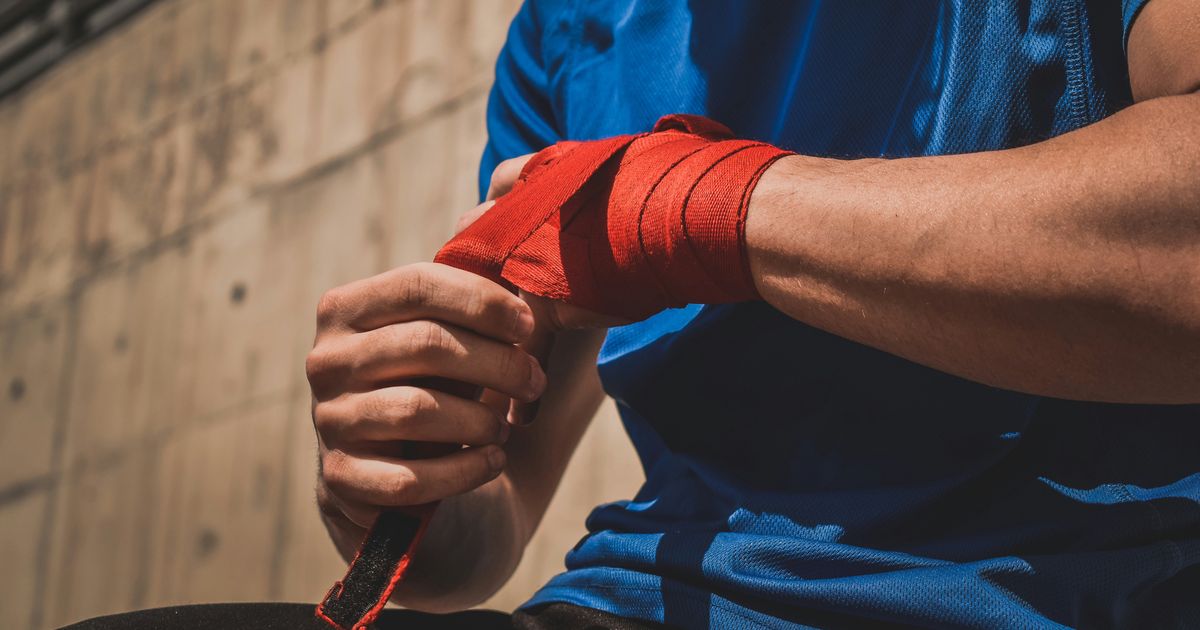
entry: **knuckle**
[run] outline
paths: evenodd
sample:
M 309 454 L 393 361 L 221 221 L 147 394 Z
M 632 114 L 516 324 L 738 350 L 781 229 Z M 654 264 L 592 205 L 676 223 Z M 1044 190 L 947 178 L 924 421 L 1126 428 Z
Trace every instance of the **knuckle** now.
M 386 419 L 386 411 L 381 408 L 382 406 L 376 397 L 371 395 L 360 395 L 353 403 L 353 412 L 354 421 L 358 424 L 363 424 L 370 423 Z
M 332 403 L 328 401 L 319 401 L 313 407 L 313 418 L 315 427 L 318 433 L 324 436 L 330 432 L 336 423 L 337 417 L 331 406 Z
M 434 284 L 431 278 L 431 269 L 424 262 L 407 266 L 402 275 L 402 282 L 400 292 L 400 299 L 405 304 L 412 305 L 423 304 L 429 301 Z
M 323 328 L 332 325 L 337 322 L 344 307 L 346 299 L 344 288 L 339 287 L 325 291 L 320 297 L 317 304 L 317 325 Z
M 417 387 L 402 387 L 396 394 L 393 404 L 393 410 L 392 415 L 398 420 L 412 420 L 423 416 L 434 410 L 436 404 L 432 395 L 425 390 Z
M 406 467 L 400 467 L 390 478 L 387 489 L 388 493 L 393 499 L 402 504 L 407 504 L 420 502 L 420 493 L 421 489 L 413 472 Z
M 321 477 L 327 487 L 334 493 L 344 490 L 350 486 L 350 474 L 348 457 L 340 450 L 332 449 L 327 451 L 322 457 L 320 471 Z
M 489 184 L 492 189 L 496 188 L 502 185 L 507 173 L 511 168 L 512 157 L 498 163 L 493 169 L 491 175 Z
M 504 160 L 498 164 L 493 175 L 502 183 L 507 183 L 515 180 L 519 173 L 521 165 L 526 161 L 520 157 L 515 157 Z
M 409 354 L 416 358 L 427 360 L 438 358 L 450 352 L 452 344 L 452 339 L 448 331 L 440 325 L 432 321 L 424 320 L 413 324 L 409 338 Z
M 495 197 L 505 193 L 510 189 L 518 178 L 524 160 L 520 158 L 509 158 L 497 164 L 493 170 L 489 182 L 489 186 L 488 197 Z
M 306 375 L 311 384 L 330 370 L 331 364 L 331 358 L 328 351 L 323 347 L 319 346 L 314 348 L 306 355 L 305 366 Z
M 485 297 L 483 291 L 473 286 L 465 295 L 462 308 L 465 313 L 471 316 L 479 316 L 485 314 L 488 306 L 488 301 Z

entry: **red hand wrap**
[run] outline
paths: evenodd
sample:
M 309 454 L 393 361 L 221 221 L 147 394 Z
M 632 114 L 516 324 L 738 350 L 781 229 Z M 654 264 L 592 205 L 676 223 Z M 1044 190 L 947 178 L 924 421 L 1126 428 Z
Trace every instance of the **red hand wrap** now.
M 651 133 L 586 142 L 562 142 L 537 153 L 526 165 L 513 188 L 485 214 L 441 249 L 434 261 L 471 271 L 506 285 L 605 314 L 640 319 L 666 308 L 693 303 L 724 303 L 759 299 L 746 258 L 744 238 L 746 210 L 751 191 L 766 168 L 789 152 L 758 142 L 732 139 L 732 131 L 720 124 L 699 116 L 673 115 L 661 118 Z

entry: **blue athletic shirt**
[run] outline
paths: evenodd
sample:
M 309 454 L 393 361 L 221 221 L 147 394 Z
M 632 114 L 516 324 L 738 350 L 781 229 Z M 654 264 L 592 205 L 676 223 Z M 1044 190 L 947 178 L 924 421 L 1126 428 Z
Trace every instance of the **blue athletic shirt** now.
M 553 578 L 526 606 L 561 601 L 687 628 L 927 626 L 972 627 L 1200 627 L 1200 407 L 1074 403 L 997 389 L 949 375 L 817 330 L 760 303 L 676 309 L 610 332 L 600 356 L 600 373 L 644 466 L 646 482 L 634 499 L 596 507 L 587 521 L 588 534 L 567 554 L 565 572 Z M 813 156 L 899 157 L 993 150 L 1033 143 L 1095 122 L 1131 102 L 1123 41 L 1144 0 L 796 0 L 772 2 L 558 0 L 527 3 L 516 16 L 498 62 L 487 114 L 489 137 L 480 175 L 481 191 L 498 160 L 537 150 L 561 139 L 591 139 L 647 130 L 660 115 L 681 112 L 710 115 L 740 134 Z

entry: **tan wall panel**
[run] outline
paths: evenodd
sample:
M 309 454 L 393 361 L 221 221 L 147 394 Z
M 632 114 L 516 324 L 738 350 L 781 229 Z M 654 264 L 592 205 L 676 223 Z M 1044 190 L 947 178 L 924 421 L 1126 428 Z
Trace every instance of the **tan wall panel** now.
M 334 24 L 328 20 L 329 6 L 358 4 L 341 0 L 258 0 L 251 2 L 240 0 L 221 0 L 211 3 L 215 23 L 221 25 L 212 32 L 218 36 L 223 29 L 232 35 L 229 51 L 229 72 L 225 79 L 229 82 L 240 81 L 255 73 L 270 72 L 272 68 L 292 57 L 308 54 L 309 50 Z
M 189 286 L 182 324 L 177 333 L 190 352 L 180 358 L 189 368 L 188 386 L 191 402 L 190 418 L 201 419 L 222 413 L 226 409 L 284 393 L 292 381 L 303 376 L 303 356 L 299 351 L 311 341 L 307 303 L 300 299 L 304 281 L 300 256 L 269 206 L 255 203 L 220 221 L 190 242 L 188 268 Z
M 71 387 L 65 434 L 66 465 L 74 466 L 89 461 L 102 461 L 119 453 L 146 447 L 146 442 L 172 430 L 191 414 L 192 404 L 189 385 L 194 377 L 184 338 L 180 333 L 185 320 L 188 285 L 187 251 L 176 247 L 151 260 L 134 265 L 121 274 L 108 274 L 94 281 L 82 293 L 78 302 L 79 313 L 70 379 Z
M 47 495 L 42 491 L 23 497 L 0 508 L 0 530 L 4 535 L 0 537 L 0 554 L 6 569 L 0 573 L 0 590 L 3 594 L 0 604 L 0 628 L 28 628 L 34 623 L 36 587 L 34 577 L 39 569 L 39 546 L 46 509 Z
M 53 167 L 26 172 L 12 179 L 2 201 L 4 217 L 0 222 L 3 232 L 0 236 L 0 293 L 4 298 L 0 303 L 0 313 L 11 313 L 32 303 L 62 295 L 66 292 L 73 278 L 75 248 L 89 203 L 92 181 L 90 171 L 63 172 Z
M 87 617 L 139 608 L 146 602 L 149 537 L 146 526 L 154 518 L 156 505 L 154 499 L 157 471 L 154 453 L 136 449 L 128 453 L 76 469 L 62 480 L 56 494 L 52 523 L 46 524 L 50 529 L 50 552 L 47 559 L 45 589 L 43 594 L 44 622 L 46 627 L 57 627 Z
M 314 496 L 317 468 L 317 446 L 309 415 L 310 399 L 306 388 L 301 385 L 293 394 L 291 402 L 292 417 L 287 446 L 288 483 L 277 545 L 279 555 L 275 560 L 277 572 L 271 599 L 294 601 L 318 601 L 334 582 L 344 574 L 347 566 L 331 543 L 318 514 Z
M 55 432 L 60 410 L 63 362 L 68 323 L 64 308 L 59 303 L 54 308 L 9 320 L 0 325 L 0 489 L 51 474 Z
M 287 483 L 283 452 L 287 448 L 288 400 L 285 396 L 247 406 L 201 426 L 192 428 L 169 440 L 159 451 L 154 510 L 147 533 L 150 539 L 145 607 L 201 601 L 260 601 L 269 599 L 284 489 Z

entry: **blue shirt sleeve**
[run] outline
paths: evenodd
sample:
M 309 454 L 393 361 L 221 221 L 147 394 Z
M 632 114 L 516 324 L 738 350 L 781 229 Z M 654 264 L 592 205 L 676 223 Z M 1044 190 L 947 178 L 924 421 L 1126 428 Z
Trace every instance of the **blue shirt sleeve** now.
M 1127 46 L 1131 28 L 1138 14 L 1142 10 L 1149 0 L 1122 0 L 1123 34 L 1125 46 Z
M 486 193 L 491 174 L 496 165 L 503 160 L 539 150 L 562 139 L 556 120 L 549 91 L 549 80 L 543 47 L 544 19 L 553 10 L 552 3 L 543 3 L 527 0 L 522 6 L 511 24 L 506 41 L 497 59 L 494 82 L 489 97 L 486 119 L 488 139 L 480 164 L 479 177 L 479 193 L 481 200 Z

